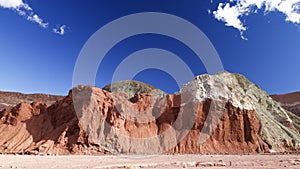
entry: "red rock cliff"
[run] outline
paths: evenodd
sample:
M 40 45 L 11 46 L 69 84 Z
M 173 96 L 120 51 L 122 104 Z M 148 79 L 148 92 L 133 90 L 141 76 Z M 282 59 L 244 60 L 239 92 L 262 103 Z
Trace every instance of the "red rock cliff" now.
M 294 122 L 285 111 L 264 93 L 254 94 L 261 90 L 247 81 L 240 84 L 240 76 L 234 76 L 237 80 L 231 79 L 230 84 L 218 83 L 219 77 L 232 76 L 226 73 L 219 75 L 198 77 L 192 82 L 186 85 L 179 94 L 162 97 L 146 94 L 138 94 L 131 98 L 125 93 L 121 92 L 112 93 L 95 87 L 79 86 L 73 89 L 68 96 L 48 107 L 43 102 L 22 103 L 12 108 L 0 112 L 0 152 L 5 153 L 52 154 L 91 154 L 114 153 L 137 153 L 141 154 L 174 153 L 248 153 L 276 151 L 280 152 L 287 151 L 299 151 L 299 132 L 293 127 Z M 241 86 L 248 89 L 232 88 L 230 85 Z

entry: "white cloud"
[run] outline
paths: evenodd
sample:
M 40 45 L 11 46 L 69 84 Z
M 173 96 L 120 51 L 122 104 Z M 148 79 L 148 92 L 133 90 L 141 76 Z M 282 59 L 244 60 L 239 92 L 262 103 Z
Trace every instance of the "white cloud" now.
M 22 0 L 0 0 L 0 6 L 4 7 L 5 8 L 16 8 L 21 7 L 24 3 L 23 4 Z
M 57 28 L 53 28 L 53 32 L 60 35 L 64 35 L 65 33 L 66 27 L 67 29 L 66 25 L 61 25 L 63 26 L 58 26 Z
M 230 4 L 229 3 L 225 4 L 220 3 L 216 12 L 215 10 L 213 13 L 216 19 L 220 20 L 225 22 L 227 26 L 231 26 L 241 31 L 245 31 L 246 29 L 246 28 L 243 24 L 239 18 L 242 14 L 243 13 L 240 9 L 235 6 L 230 6 Z
M 28 4 L 23 2 L 23 0 L 0 0 L 0 7 L 11 9 L 16 11 L 19 15 L 23 16 L 28 20 L 38 24 L 39 25 L 44 28 L 46 28 L 48 27 L 48 23 L 43 21 L 38 15 L 34 13 L 32 9 Z
M 29 20 L 33 22 L 38 23 L 41 27 L 46 28 L 48 27 L 48 23 L 44 22 L 43 21 L 38 15 L 34 14 L 35 15 L 30 15 L 26 18 Z
M 226 26 L 230 26 L 235 28 L 239 30 L 241 34 L 242 38 L 243 36 L 243 32 L 247 30 L 247 28 L 241 20 L 241 18 L 248 15 L 253 12 L 255 13 L 257 9 L 258 10 L 263 9 L 266 13 L 275 11 L 283 13 L 286 17 L 286 21 L 293 23 L 298 24 L 300 23 L 300 0 L 229 0 L 229 2 L 225 3 L 219 3 L 217 10 L 213 12 L 214 17 L 218 20 L 225 22 Z

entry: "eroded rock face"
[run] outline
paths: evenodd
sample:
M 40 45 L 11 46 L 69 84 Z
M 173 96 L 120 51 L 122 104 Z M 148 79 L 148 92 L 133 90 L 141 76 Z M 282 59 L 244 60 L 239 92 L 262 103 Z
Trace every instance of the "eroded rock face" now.
M 26 103 L 22 103 L 11 109 L 7 109 L 1 112 L 0 113 L 0 130 L 1 134 L 0 141 L 0 151 L 3 153 L 37 154 L 68 154 L 72 153 L 87 154 L 93 154 L 102 152 L 98 147 L 89 142 L 89 141 L 80 127 L 77 116 L 75 115 L 72 100 L 69 96 L 64 99 L 56 103 L 49 107 L 44 103 L 40 102 Z
M 221 101 L 222 104 L 228 101 L 235 107 L 247 110 L 254 110 L 256 113 L 261 125 L 261 129 L 259 130 L 259 134 L 262 140 L 268 144 L 273 151 L 285 151 L 285 147 L 299 147 L 300 143 L 299 132 L 299 118 L 285 110 L 265 92 L 261 90 L 258 86 L 252 83 L 242 75 L 236 74 L 232 74 L 228 72 L 221 72 L 214 75 L 202 75 L 194 78 L 191 82 L 187 84 L 181 89 L 181 93 L 188 91 L 192 94 L 191 99 L 195 99 L 199 101 L 209 98 L 216 101 Z
M 297 92 L 293 93 L 278 95 L 271 95 L 272 98 L 278 102 L 279 102 L 280 105 L 287 110 L 299 116 L 300 116 L 300 92 Z
M 54 103 L 59 100 L 63 99 L 65 97 L 61 96 L 52 95 L 44 94 L 26 94 L 14 92 L 1 92 L 0 90 L 0 110 L 2 110 L 6 108 L 10 108 L 13 107 L 22 102 L 23 102 L 42 101 L 48 105 L 50 105 Z
M 2 110 L 6 108 L 11 108 L 11 106 L 3 103 L 0 103 L 0 110 Z
M 123 92 L 111 92 L 94 87 L 86 86 L 78 86 L 71 91 L 68 96 L 49 107 L 41 102 L 35 102 L 31 104 L 23 103 L 13 108 L 0 112 L 0 151 L 6 153 L 34 153 L 63 154 L 85 154 L 120 153 L 156 154 L 161 153 L 247 153 L 275 151 L 279 152 L 290 151 L 298 151 L 300 138 L 296 123 L 298 119 L 293 117 L 256 86 L 240 75 L 236 75 L 225 72 L 214 75 L 204 75 L 197 77 L 182 88 L 179 94 L 160 96 L 150 94 L 135 94 L 132 98 Z

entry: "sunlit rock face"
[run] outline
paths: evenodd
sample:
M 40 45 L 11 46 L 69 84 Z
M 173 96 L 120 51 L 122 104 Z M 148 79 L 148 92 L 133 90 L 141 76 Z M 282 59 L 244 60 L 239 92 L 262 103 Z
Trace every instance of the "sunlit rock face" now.
M 116 85 L 104 89 L 88 86 L 79 86 L 72 89 L 67 97 L 49 106 L 42 102 L 22 103 L 15 107 L 0 112 L 0 151 L 4 153 L 53 154 L 95 154 L 112 153 L 135 154 L 186 153 L 254 153 L 275 151 L 279 152 L 292 151 L 298 151 L 300 138 L 299 131 L 299 118 L 284 109 L 256 85 L 252 83 L 241 75 L 223 72 L 213 75 L 203 75 L 195 77 L 192 81 L 183 86 L 177 94 L 167 94 L 140 82 L 128 83 L 128 81 L 120 82 Z M 121 89 L 126 89 L 123 93 Z
M 4 92 L 0 91 L 0 111 L 6 108 L 11 108 L 22 102 L 26 102 L 39 101 L 45 102 L 48 105 L 55 103 L 55 102 L 64 98 L 63 96 L 52 95 L 46 94 L 26 94 L 15 92 Z
M 271 97 L 275 100 L 285 109 L 299 116 L 300 116 L 300 92 L 297 92 L 293 93 L 277 95 L 271 95 Z

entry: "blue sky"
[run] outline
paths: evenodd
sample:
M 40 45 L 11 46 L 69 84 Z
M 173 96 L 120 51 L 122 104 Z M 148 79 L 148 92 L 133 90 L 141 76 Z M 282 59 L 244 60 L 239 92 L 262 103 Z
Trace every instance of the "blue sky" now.
M 141 12 L 160 12 L 172 14 L 185 19 L 194 24 L 205 33 L 215 47 L 226 70 L 244 75 L 269 93 L 286 93 L 300 90 L 300 46 L 300 30 L 298 22 L 298 15 L 294 15 L 287 8 L 283 8 L 280 4 L 244 4 L 234 3 L 205 0 L 191 0 L 187 1 L 171 0 L 114 0 L 110 1 L 94 0 L 85 1 L 73 0 L 14 0 L 15 4 L 7 4 L 4 0 L 0 0 L 0 19 L 1 23 L 0 30 L 0 76 L 1 80 L 0 91 L 17 91 L 27 93 L 40 93 L 61 94 L 65 95 L 72 86 L 72 76 L 76 60 L 82 47 L 92 34 L 109 22 L 126 15 Z M 145 34 L 147 35 L 139 35 L 125 39 L 112 48 L 101 64 L 96 79 L 96 85 L 101 87 L 110 82 L 113 71 L 124 58 L 133 52 L 146 48 L 159 48 L 171 51 L 176 54 L 183 60 L 190 65 L 194 75 L 206 73 L 203 64 L 195 59 L 195 54 L 184 44 L 171 38 L 160 35 Z M 151 84 L 171 93 L 178 90 L 178 87 L 170 75 L 158 70 L 146 70 L 138 74 L 135 79 Z M 299 3 L 294 3 L 294 13 L 299 11 Z M 232 11 L 237 11 L 233 17 Z

